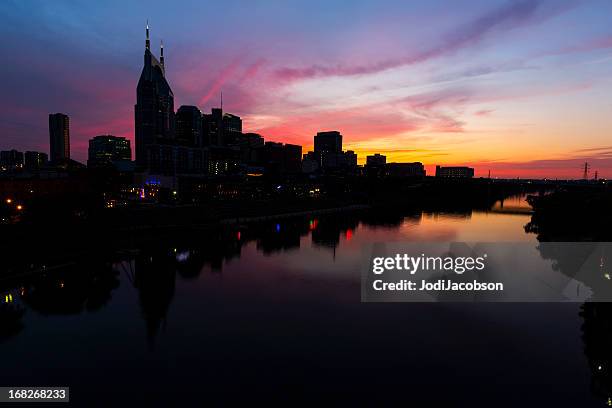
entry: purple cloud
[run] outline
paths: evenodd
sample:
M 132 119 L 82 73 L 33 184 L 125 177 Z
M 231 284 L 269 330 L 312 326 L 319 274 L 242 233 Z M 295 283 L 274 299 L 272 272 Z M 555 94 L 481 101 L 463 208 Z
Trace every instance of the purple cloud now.
M 283 80 L 295 80 L 309 78 L 331 76 L 345 76 L 370 74 L 402 66 L 414 64 L 452 53 L 460 49 L 477 43 L 496 29 L 503 30 L 509 30 L 531 22 L 542 2 L 534 0 L 512 1 L 491 11 L 447 34 L 439 44 L 419 52 L 395 59 L 390 59 L 367 65 L 346 65 L 340 64 L 328 66 L 324 65 L 313 65 L 309 67 L 301 68 L 284 67 L 276 70 L 276 75 Z

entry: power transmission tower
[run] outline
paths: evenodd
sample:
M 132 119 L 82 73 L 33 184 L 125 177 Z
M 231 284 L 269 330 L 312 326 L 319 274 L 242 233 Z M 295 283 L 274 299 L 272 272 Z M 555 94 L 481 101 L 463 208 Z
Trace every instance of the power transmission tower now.
M 585 161 L 583 173 L 583 178 L 584 180 L 588 180 L 588 177 L 590 166 L 587 161 L 586 163 Z

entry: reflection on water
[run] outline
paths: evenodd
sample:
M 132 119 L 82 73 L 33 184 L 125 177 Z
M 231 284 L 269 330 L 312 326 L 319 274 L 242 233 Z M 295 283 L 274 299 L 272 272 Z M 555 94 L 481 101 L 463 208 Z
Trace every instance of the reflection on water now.
M 523 232 L 529 217 L 515 212 L 505 214 L 494 207 L 493 211 L 429 211 L 340 213 L 321 217 L 294 218 L 249 225 L 229 226 L 219 231 L 172 236 L 114 253 L 67 259 L 64 266 L 47 265 L 43 271 L 2 283 L 4 301 L 0 310 L 4 384 L 43 385 L 70 385 L 73 401 L 90 399 L 104 406 L 118 398 L 157 406 L 172 401 L 173 392 L 181 391 L 181 398 L 217 402 L 273 395 L 281 399 L 294 395 L 333 402 L 410 402 L 428 400 L 490 406 L 538 403 L 549 405 L 601 405 L 610 395 L 607 375 L 596 367 L 609 368 L 608 343 L 610 314 L 585 304 L 580 318 L 576 304 L 360 304 L 359 275 L 362 245 L 380 241 L 519 241 L 537 243 L 534 236 Z M 115 384 L 105 397 L 99 394 L 98 385 Z

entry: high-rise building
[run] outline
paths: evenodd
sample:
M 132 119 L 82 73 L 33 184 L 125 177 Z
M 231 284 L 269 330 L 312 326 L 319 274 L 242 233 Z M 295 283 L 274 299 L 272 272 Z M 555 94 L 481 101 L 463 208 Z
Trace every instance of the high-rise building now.
M 212 108 L 210 114 L 203 114 L 202 120 L 203 142 L 204 146 L 223 146 L 223 116 L 221 108 Z
M 264 167 L 267 174 L 296 174 L 302 172 L 302 145 L 284 144 L 276 142 L 265 142 L 264 149 Z
M 49 114 L 50 155 L 50 160 L 56 162 L 65 159 L 70 159 L 70 146 L 69 123 L 69 117 L 62 113 Z
M 21 170 L 24 166 L 24 154 L 16 150 L 10 150 L 6 151 L 0 151 L 0 170 L 5 171 L 10 171 Z
M 301 163 L 302 155 L 302 145 L 286 144 L 283 147 L 283 169 L 282 169 L 284 173 L 295 174 L 300 173 L 302 169 Z
M 305 155 L 302 164 L 302 170 L 306 173 L 312 173 L 316 172 L 349 174 L 354 173 L 357 167 L 357 155 L 352 151 L 342 151 L 342 135 L 337 131 L 326 131 L 324 132 L 319 132 L 314 137 L 314 151 L 309 152 Z
M 337 131 L 326 131 L 324 132 L 318 132 L 314 139 L 314 151 L 319 152 L 340 153 L 342 150 L 342 135 Z
M 242 121 L 240 117 L 229 113 L 223 113 L 222 108 L 212 108 L 210 114 L 202 114 L 202 124 L 204 145 L 221 147 L 219 146 L 229 146 L 234 145 L 239 141 L 242 131 Z
M 163 43 L 160 52 L 160 61 L 153 55 L 150 49 L 149 28 L 147 23 L 146 32 L 146 37 L 143 67 L 137 88 L 137 101 L 135 107 L 135 127 L 136 161 L 138 167 L 142 169 L 149 169 L 152 160 L 158 160 L 160 149 L 157 145 L 167 143 L 174 138 L 174 100 L 173 93 L 165 77 L 165 63 L 163 53 Z
M 242 132 L 242 121 L 240 117 L 229 113 L 225 113 L 222 120 L 223 132 L 223 142 L 226 146 L 235 144 L 239 137 Z
M 175 117 L 176 123 L 175 128 L 176 138 L 176 142 L 181 145 L 197 147 L 201 147 L 203 145 L 202 140 L 202 112 L 195 106 L 190 106 L 182 105 L 177 111 Z
M 48 158 L 47 154 L 45 153 L 33 151 L 26 151 L 25 156 L 24 165 L 26 169 L 30 171 L 39 169 L 47 164 Z
M 104 167 L 111 166 L 123 161 L 131 161 L 131 147 L 130 142 L 127 138 L 108 135 L 101 135 L 89 140 L 88 157 L 87 167 Z
M 264 154 L 264 138 L 260 135 L 256 133 L 241 133 L 237 140 L 236 145 L 240 150 L 241 160 L 242 163 L 248 166 L 263 166 Z

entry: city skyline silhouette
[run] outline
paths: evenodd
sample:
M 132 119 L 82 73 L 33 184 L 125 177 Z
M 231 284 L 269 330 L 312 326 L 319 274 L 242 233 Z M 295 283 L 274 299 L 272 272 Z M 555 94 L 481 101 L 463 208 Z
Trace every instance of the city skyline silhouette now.
M 107 8 L 57 5 L 53 14 L 43 5 L 26 15 L 22 4 L 8 2 L 1 6 L 10 22 L 2 27 L 12 61 L 0 68 L 7 81 L 7 97 L 0 116 L 1 148 L 48 152 L 47 114 L 63 111 L 71 117 L 71 148 L 75 159 L 85 163 L 89 139 L 107 134 L 128 138 L 134 146 L 133 107 L 142 46 L 142 31 L 147 15 L 152 29 L 151 48 L 158 50 L 162 38 L 165 44 L 167 75 L 176 95 L 175 105 L 197 105 L 203 112 L 220 105 L 221 90 L 224 94 L 224 110 L 243 117 L 245 131 L 259 133 L 267 140 L 302 145 L 304 153 L 312 148 L 312 137 L 320 130 L 339 130 L 344 136 L 345 148 L 355 151 L 361 165 L 369 154 L 382 153 L 395 162 L 422 161 L 430 175 L 437 164 L 475 166 L 476 177 L 486 177 L 490 169 L 493 177 L 580 178 L 585 161 L 600 178 L 609 177 L 612 164 L 608 140 L 610 128 L 608 92 L 612 85 L 607 75 L 612 36 L 601 14 L 586 6 L 539 1 L 470 3 L 461 14 L 448 5 L 390 5 L 374 13 L 371 5 L 360 4 L 351 11 L 337 5 L 311 11 L 312 24 L 285 7 L 259 6 L 259 13 L 270 14 L 259 21 L 245 19 L 249 6 L 226 8 L 227 20 L 242 22 L 232 30 L 217 20 L 201 28 L 187 10 L 214 10 L 213 4 L 187 5 L 183 11 L 166 11 L 154 4 L 144 13 L 132 4 L 122 14 L 112 2 Z M 347 24 L 345 28 L 324 25 L 353 15 L 372 24 Z M 571 42 L 559 34 L 566 21 L 576 21 Z M 436 22 L 435 27 L 416 24 L 422 15 Z M 443 11 L 454 11 L 451 18 L 443 18 Z M 406 27 L 401 17 L 415 23 Z M 263 24 L 275 18 L 276 24 Z

